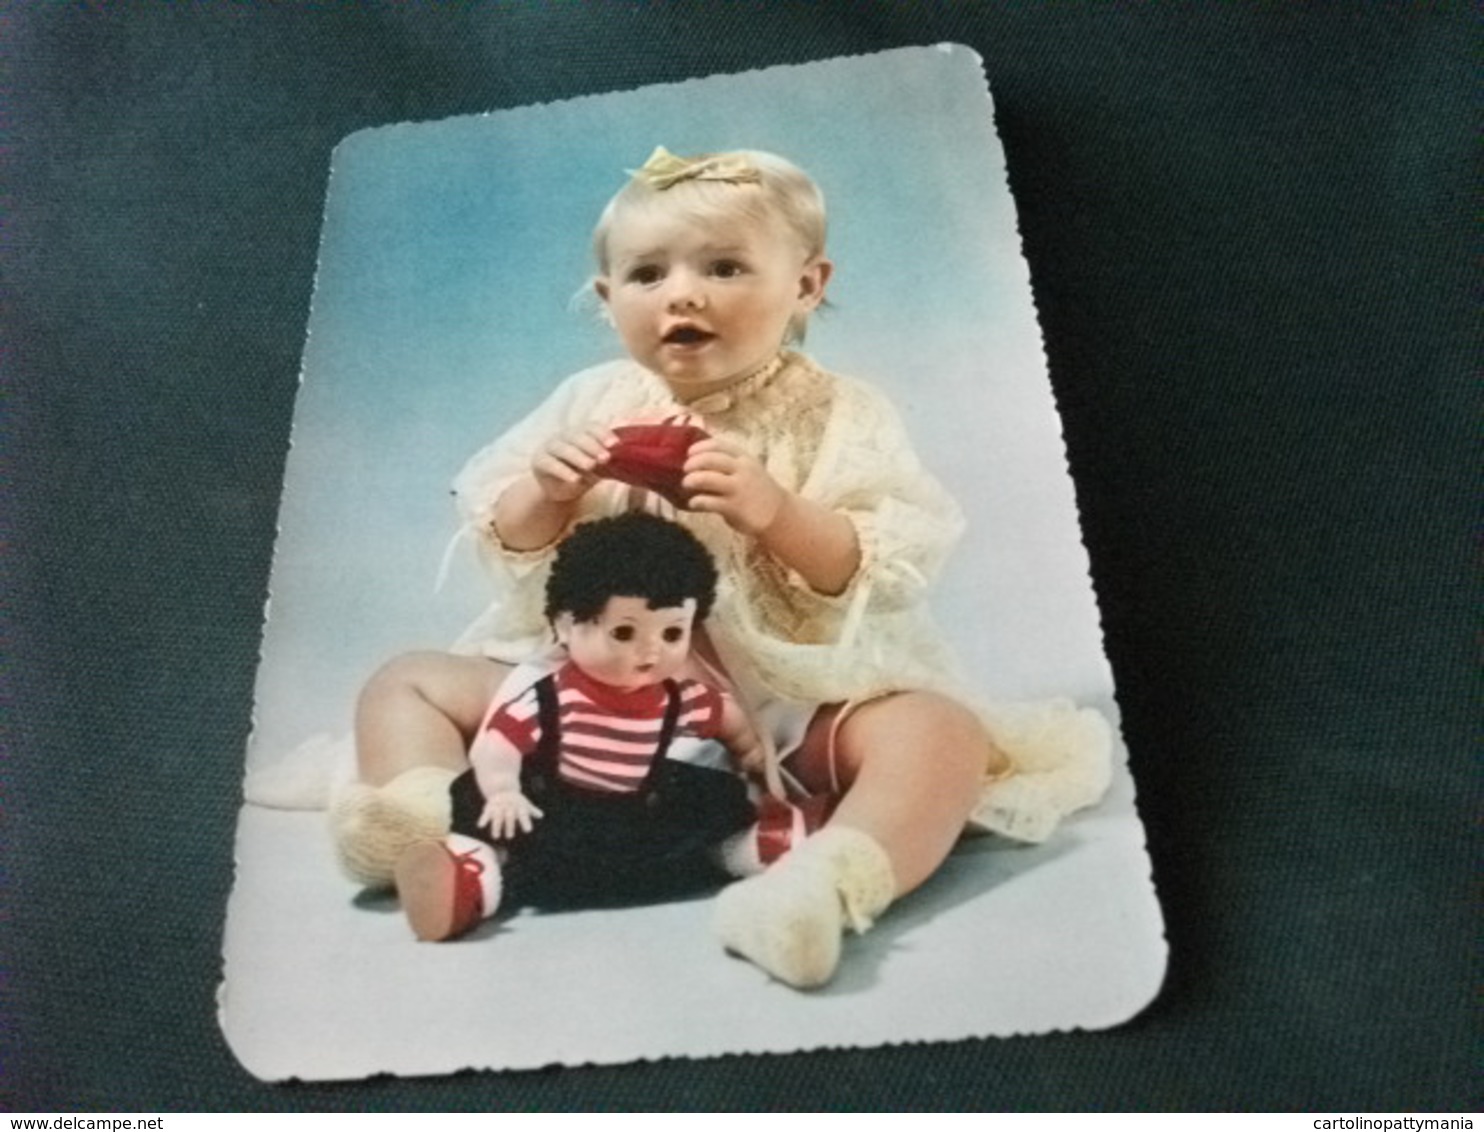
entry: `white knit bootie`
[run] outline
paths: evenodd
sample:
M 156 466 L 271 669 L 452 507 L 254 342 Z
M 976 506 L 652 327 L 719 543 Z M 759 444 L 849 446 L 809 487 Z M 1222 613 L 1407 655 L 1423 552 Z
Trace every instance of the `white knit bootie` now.
M 895 877 L 886 851 L 866 833 L 834 824 L 813 835 L 762 874 L 743 880 L 720 892 L 715 903 L 713 929 L 724 946 L 788 985 L 803 989 L 821 986 L 832 977 L 840 959 L 843 930 L 864 932 L 895 897 Z
M 360 783 L 349 783 L 332 802 L 328 813 L 337 858 L 344 873 L 356 882 L 369 887 L 385 887 L 393 884 L 396 862 L 409 847 L 421 841 L 440 839 L 448 833 L 452 814 L 448 788 L 458 773 L 438 766 L 410 769 L 379 788 Z

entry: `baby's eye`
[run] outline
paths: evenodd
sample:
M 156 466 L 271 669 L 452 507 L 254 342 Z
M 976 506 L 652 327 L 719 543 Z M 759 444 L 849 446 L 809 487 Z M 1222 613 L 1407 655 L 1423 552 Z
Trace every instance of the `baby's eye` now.
M 732 278 L 742 275 L 746 271 L 745 267 L 741 262 L 734 260 L 719 260 L 712 265 L 712 272 L 716 277 L 725 279 Z
M 685 633 L 682 627 L 667 627 L 662 634 L 663 640 L 667 643 L 676 643 L 684 639 Z
M 648 285 L 657 282 L 663 277 L 663 273 L 657 265 L 642 265 L 633 268 L 629 271 L 627 277 L 630 282 L 642 285 Z
M 610 635 L 614 640 L 621 642 L 628 642 L 633 640 L 635 636 L 635 631 L 633 626 L 627 625 L 620 625 L 611 630 Z

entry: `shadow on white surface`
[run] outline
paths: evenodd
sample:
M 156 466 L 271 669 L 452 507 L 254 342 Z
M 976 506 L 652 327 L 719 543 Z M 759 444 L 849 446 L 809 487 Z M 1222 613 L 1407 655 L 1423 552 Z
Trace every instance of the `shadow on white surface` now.
M 243 807 L 238 840 L 239 872 L 228 918 L 221 1019 L 229 1044 L 248 1070 L 265 1079 L 325 1079 L 445 1073 L 469 1067 L 504 1069 L 944 1040 L 1112 1026 L 1138 1013 L 1157 993 L 1166 962 L 1161 922 L 1127 778 L 1122 773 L 1105 805 L 1072 821 L 1044 847 L 1020 847 L 990 836 L 965 840 L 927 885 L 897 903 L 871 932 L 847 940 L 840 972 L 828 987 L 804 994 L 772 981 L 758 969 L 725 953 L 710 934 L 710 897 L 653 907 L 553 914 L 518 912 L 446 945 L 415 942 L 392 895 L 360 893 L 334 870 L 323 814 Z

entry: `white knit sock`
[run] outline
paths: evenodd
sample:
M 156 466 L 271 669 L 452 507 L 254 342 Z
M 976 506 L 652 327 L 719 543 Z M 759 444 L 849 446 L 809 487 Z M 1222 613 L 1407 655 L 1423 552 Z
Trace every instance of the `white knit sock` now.
M 839 962 L 844 928 L 862 933 L 889 904 L 896 891 L 890 860 L 878 842 L 858 830 L 831 825 L 807 840 L 765 872 L 728 887 L 716 899 L 713 927 L 723 945 L 782 981 L 798 988 L 819 987 L 831 978 Z
M 458 772 L 436 767 L 410 769 L 379 788 L 360 783 L 349 784 L 332 803 L 329 812 L 332 838 L 342 870 L 352 879 L 366 886 L 379 887 L 391 885 L 396 861 L 407 848 L 419 841 L 442 838 L 448 831 L 451 818 L 449 787 Z

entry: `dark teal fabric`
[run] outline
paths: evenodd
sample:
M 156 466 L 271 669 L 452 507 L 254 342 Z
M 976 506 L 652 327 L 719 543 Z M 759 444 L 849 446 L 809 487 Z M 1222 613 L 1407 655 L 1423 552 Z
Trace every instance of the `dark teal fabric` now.
M 4 563 L 3 876 L 0 880 L 0 1099 L 20 1110 L 791 1108 L 1455 1108 L 1476 1106 L 1478 939 L 1477 426 L 1477 14 L 1464 4 L 1067 4 L 717 3 L 668 4 L 5 4 L 3 183 Z M 331 147 L 350 131 L 786 62 L 950 40 L 973 45 L 988 62 L 1172 948 L 1165 992 L 1142 1018 L 1114 1032 L 880 1050 L 339 1085 L 260 1085 L 234 1064 L 213 1017 L 241 762 L 247 730 L 263 603 Z

